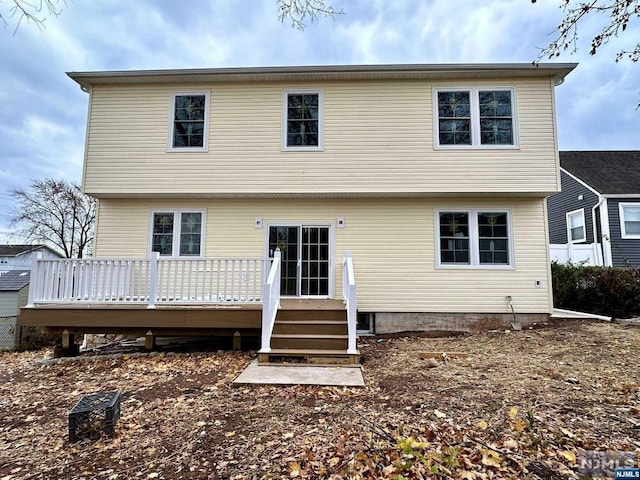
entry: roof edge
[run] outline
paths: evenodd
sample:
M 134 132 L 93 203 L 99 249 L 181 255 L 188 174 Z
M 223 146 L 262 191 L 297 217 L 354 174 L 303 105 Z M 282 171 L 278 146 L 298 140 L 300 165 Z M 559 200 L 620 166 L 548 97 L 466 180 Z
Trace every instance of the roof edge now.
M 395 64 L 349 65 L 295 66 L 202 68 L 204 69 L 195 69 L 130 70 L 67 72 L 69 77 L 85 88 L 97 83 L 141 83 L 150 79 L 155 79 L 161 83 L 163 78 L 172 78 L 181 77 L 182 82 L 192 78 L 208 77 L 209 81 L 237 81 L 241 78 L 268 80 L 293 80 L 297 77 L 310 77 L 327 78 L 351 75 L 358 79 L 391 77 L 398 78 L 412 78 L 446 73 L 472 75 L 473 73 L 490 72 L 497 74 L 516 71 L 529 73 L 533 76 L 552 77 L 558 85 L 578 64 L 572 63 L 475 63 L 471 64 Z

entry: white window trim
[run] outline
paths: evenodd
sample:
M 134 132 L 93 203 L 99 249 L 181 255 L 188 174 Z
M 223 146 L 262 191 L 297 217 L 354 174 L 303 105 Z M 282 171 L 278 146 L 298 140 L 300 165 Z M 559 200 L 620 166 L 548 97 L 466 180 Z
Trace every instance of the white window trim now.
M 585 243 L 587 234 L 586 225 L 586 221 L 585 217 L 584 208 L 571 211 L 566 213 L 566 219 L 567 237 L 568 243 L 576 244 L 579 243 Z M 580 214 L 582 219 L 582 223 L 584 235 L 582 239 L 572 239 L 570 217 L 577 214 Z
M 208 152 L 209 130 L 209 122 L 210 100 L 211 92 L 207 90 L 196 90 L 192 91 L 171 91 L 168 120 L 168 129 L 167 152 Z M 203 146 L 201 147 L 173 147 L 174 130 L 175 102 L 177 96 L 186 96 L 205 95 L 204 129 Z
M 445 86 L 433 87 L 432 93 L 433 113 L 434 145 L 434 149 L 519 149 L 518 118 L 516 88 L 511 86 L 489 86 L 459 87 L 447 87 Z M 480 119 L 478 95 L 479 91 L 511 91 L 512 112 L 513 144 L 507 145 L 495 145 L 491 144 L 485 145 L 481 144 L 480 133 Z M 450 91 L 466 91 L 470 93 L 471 115 L 471 145 L 441 145 L 439 141 L 439 135 L 438 92 L 447 92 Z
M 324 95 L 324 90 L 320 89 L 283 89 L 282 101 L 281 150 L 284 151 L 323 151 L 324 149 L 323 135 L 324 131 L 323 125 Z M 287 137 L 288 131 L 287 127 L 288 115 L 288 94 L 318 94 L 318 146 L 293 146 L 291 147 L 287 146 Z
M 619 217 L 621 233 L 621 238 L 626 239 L 640 239 L 640 234 L 628 234 L 626 231 L 625 221 L 624 214 L 624 207 L 640 208 L 640 202 L 621 202 L 618 204 L 619 210 Z
M 457 207 L 453 208 L 439 208 L 435 210 L 435 228 L 434 232 L 436 257 L 436 269 L 465 269 L 478 270 L 482 269 L 497 270 L 514 270 L 515 266 L 514 243 L 512 214 L 511 210 L 503 207 L 469 208 L 464 208 Z M 508 228 L 508 232 L 509 264 L 481 264 L 479 258 L 479 237 L 477 215 L 483 212 L 503 212 L 507 214 Z M 440 213 L 467 213 L 469 216 L 469 232 L 470 264 L 453 264 L 441 262 L 440 236 Z
M 174 226 L 172 248 L 172 255 L 161 255 L 160 258 L 175 258 L 196 259 L 205 257 L 205 250 L 206 240 L 205 236 L 206 228 L 206 209 L 198 208 L 158 208 L 150 210 L 149 214 L 148 243 L 148 254 L 151 255 L 153 246 L 153 219 L 155 214 L 162 213 L 174 213 Z M 179 255 L 180 250 L 181 218 L 181 213 L 201 213 L 202 217 L 201 228 L 201 246 L 199 255 Z

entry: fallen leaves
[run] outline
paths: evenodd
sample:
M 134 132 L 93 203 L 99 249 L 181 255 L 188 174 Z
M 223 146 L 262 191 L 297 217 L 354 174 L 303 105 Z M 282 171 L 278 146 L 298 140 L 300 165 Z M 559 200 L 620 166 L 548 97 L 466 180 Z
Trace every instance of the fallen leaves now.
M 445 478 L 475 480 L 523 478 L 560 472 L 567 478 L 574 478 L 581 450 L 626 450 L 638 448 L 636 423 L 640 422 L 640 331 L 609 324 L 575 323 L 530 331 L 447 338 L 395 338 L 378 342 L 361 340 L 367 386 L 360 389 L 306 386 L 280 387 L 264 386 L 233 388 L 230 382 L 253 357 L 248 353 L 160 354 L 34 365 L 43 353 L 0 354 L 0 480 L 19 480 L 36 474 L 43 478 L 145 479 L 266 478 L 314 479 L 318 478 L 391 479 Z M 71 445 L 66 441 L 67 413 L 80 395 L 100 390 L 123 391 L 121 418 L 116 427 L 116 437 L 84 441 Z M 439 361 L 440 368 L 427 369 L 420 352 L 471 352 L 469 358 L 449 356 Z M 618 342 L 628 351 L 619 353 Z M 565 381 L 576 378 L 580 384 Z

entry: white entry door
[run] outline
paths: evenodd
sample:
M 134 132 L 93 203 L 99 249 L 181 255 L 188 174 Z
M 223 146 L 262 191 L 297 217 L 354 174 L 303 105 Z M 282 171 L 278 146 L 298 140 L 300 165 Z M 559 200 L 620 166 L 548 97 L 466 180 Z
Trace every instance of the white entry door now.
M 268 254 L 272 258 L 277 247 L 282 253 L 281 286 L 281 296 L 327 297 L 331 295 L 332 283 L 331 235 L 330 226 L 302 225 L 275 225 L 269 226 L 268 237 Z

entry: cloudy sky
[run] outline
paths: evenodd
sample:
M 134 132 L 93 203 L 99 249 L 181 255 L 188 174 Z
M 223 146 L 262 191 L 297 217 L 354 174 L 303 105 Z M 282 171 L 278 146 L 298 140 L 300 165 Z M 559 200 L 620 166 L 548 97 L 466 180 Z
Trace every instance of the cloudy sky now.
M 277 0 L 67 0 L 60 16 L 46 19 L 44 30 L 24 22 L 15 32 L 15 19 L 7 18 L 8 25 L 0 27 L 0 242 L 8 240 L 12 188 L 27 187 L 31 180 L 52 177 L 79 181 L 81 175 L 88 96 L 64 74 L 69 71 L 295 65 L 421 63 L 532 62 L 552 38 L 551 33 L 562 17 L 561 0 L 540 0 L 534 5 L 528 0 L 337 0 L 328 2 L 345 11 L 345 15 L 312 23 L 302 32 L 278 21 Z M 579 53 L 561 56 L 557 61 L 581 63 L 556 91 L 560 149 L 568 150 L 607 149 L 640 149 L 640 110 L 634 109 L 640 99 L 640 64 L 613 61 L 618 50 L 632 47 L 640 37 L 638 22 L 593 57 L 588 56 L 589 35 L 597 30 L 597 24 L 592 20 L 580 28 Z M 7 16 L 10 0 L 0 1 L 0 14 Z

